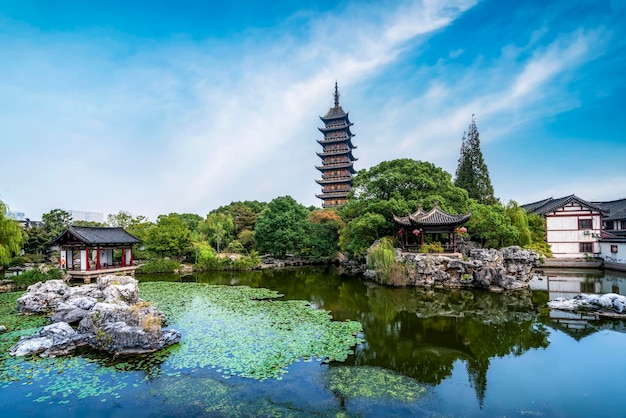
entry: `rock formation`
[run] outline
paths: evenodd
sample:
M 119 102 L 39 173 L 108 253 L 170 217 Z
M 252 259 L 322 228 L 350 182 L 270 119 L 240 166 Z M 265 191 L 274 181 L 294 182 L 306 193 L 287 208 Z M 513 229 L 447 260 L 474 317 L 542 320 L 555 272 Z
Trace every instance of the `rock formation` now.
M 363 276 L 367 279 L 375 280 L 380 283 L 397 286 L 420 286 L 462 288 L 479 288 L 494 291 L 514 290 L 528 287 L 528 283 L 531 278 L 531 270 L 539 264 L 539 256 L 534 252 L 514 246 L 500 249 L 471 249 L 467 261 L 459 258 L 435 254 L 403 253 L 398 249 L 395 250 L 395 263 L 389 271 L 367 270 Z
M 581 294 L 571 298 L 558 298 L 548 302 L 548 308 L 567 311 L 593 311 L 603 316 L 619 318 L 626 318 L 626 296 L 621 295 L 614 293 L 602 294 L 604 295 L 590 294 Z
M 23 338 L 9 351 L 13 355 L 38 354 L 51 357 L 66 354 L 81 346 L 88 345 L 93 348 L 117 354 L 128 354 L 152 352 L 178 342 L 181 334 L 175 330 L 163 330 L 164 317 L 152 304 L 140 300 L 136 280 L 128 276 L 110 276 L 98 277 L 97 283 L 80 286 L 71 287 L 61 280 L 53 280 L 37 283 L 29 287 L 27 293 L 18 299 L 18 312 L 25 314 L 48 314 L 52 324 L 41 329 L 37 334 Z M 78 324 L 77 329 L 72 328 L 69 324 Z

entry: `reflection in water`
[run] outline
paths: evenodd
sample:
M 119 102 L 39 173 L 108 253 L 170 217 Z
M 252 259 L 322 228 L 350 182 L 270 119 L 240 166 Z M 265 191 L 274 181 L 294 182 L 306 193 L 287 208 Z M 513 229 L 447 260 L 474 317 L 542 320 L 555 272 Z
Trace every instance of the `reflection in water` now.
M 548 269 L 537 271 L 530 282 L 531 289 L 536 292 L 545 293 L 547 301 L 559 298 L 572 298 L 581 294 L 604 294 L 609 293 L 626 294 L 626 273 L 614 271 L 586 270 L 555 270 Z M 578 340 L 604 329 L 609 329 L 623 332 L 625 322 L 613 320 L 602 320 L 599 315 L 591 312 L 577 312 L 554 310 L 549 311 L 549 325 L 564 332 Z
M 456 289 L 390 288 L 363 282 L 357 278 L 344 276 L 325 269 L 300 269 L 237 273 L 204 274 L 195 276 L 198 281 L 216 284 L 232 284 L 267 287 L 276 290 L 289 299 L 303 299 L 311 301 L 314 306 L 331 311 L 336 320 L 352 319 L 361 322 L 365 341 L 355 349 L 355 354 L 340 365 L 378 367 L 388 369 L 426 384 L 437 385 L 450 376 L 458 359 L 465 362 L 471 384 L 481 405 L 485 396 L 490 358 L 511 355 L 518 356 L 529 350 L 548 347 L 548 332 L 545 326 L 535 320 L 540 307 L 536 303 L 530 290 L 507 293 L 492 293 L 481 291 Z

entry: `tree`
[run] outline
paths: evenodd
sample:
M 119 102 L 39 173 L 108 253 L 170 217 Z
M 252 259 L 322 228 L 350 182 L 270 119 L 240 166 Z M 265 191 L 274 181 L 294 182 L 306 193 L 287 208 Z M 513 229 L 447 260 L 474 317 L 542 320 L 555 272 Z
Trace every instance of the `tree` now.
M 72 222 L 72 215 L 68 212 L 64 210 L 60 209 L 54 209 L 42 215 L 42 220 L 46 231 L 51 233 L 54 237 L 58 235 L 62 232 L 69 227 Z
M 307 251 L 307 256 L 315 261 L 320 261 L 335 254 L 338 250 L 338 241 L 339 237 L 338 232 L 342 222 L 341 218 L 334 209 L 324 209 L 322 210 L 316 209 L 311 211 L 308 218 L 309 222 L 309 232 L 306 239 Z
M 308 219 L 309 211 L 289 196 L 286 196 L 273 199 L 258 218 L 255 227 L 255 236 L 260 252 L 268 252 L 278 257 L 283 257 L 288 253 L 300 253 L 305 246 L 305 240 L 307 236 L 308 228 Z
M 107 223 L 112 227 L 120 227 L 126 229 L 130 224 L 133 219 L 133 217 L 129 212 L 120 210 L 117 214 L 109 214 L 107 217 Z
M 453 213 L 467 213 L 469 201 L 467 191 L 453 185 L 451 175 L 442 169 L 430 163 L 408 159 L 398 159 L 384 162 L 372 168 L 359 171 L 353 181 L 354 187 L 349 201 L 339 210 L 344 224 L 339 232 L 340 248 L 356 255 L 362 254 L 377 238 L 394 235 L 393 214 L 404 215 L 415 212 L 421 204 L 426 210 L 431 209 L 436 201 L 443 210 Z
M 495 204 L 497 201 L 494 196 L 494 192 L 480 146 L 479 133 L 476 126 L 474 115 L 472 115 L 472 120 L 470 124 L 468 133 L 463 133 L 460 155 L 454 181 L 454 185 L 467 190 L 470 198 L 476 199 L 479 203 L 486 204 Z
M 229 214 L 215 212 L 211 212 L 207 216 L 205 225 L 202 226 L 208 237 L 209 242 L 215 245 L 218 254 L 220 253 L 220 249 L 223 242 L 225 247 L 231 242 L 234 228 L 233 217 Z
M 23 230 L 15 220 L 5 218 L 5 214 L 7 209 L 4 203 L 0 200 L 0 270 L 9 263 L 10 259 L 21 251 L 24 240 Z
M 192 250 L 191 232 L 190 231 L 180 217 L 175 214 L 161 215 L 158 216 L 156 225 L 149 229 L 146 243 L 149 250 L 156 253 L 162 257 L 173 257 L 180 261 L 184 255 L 189 254 Z

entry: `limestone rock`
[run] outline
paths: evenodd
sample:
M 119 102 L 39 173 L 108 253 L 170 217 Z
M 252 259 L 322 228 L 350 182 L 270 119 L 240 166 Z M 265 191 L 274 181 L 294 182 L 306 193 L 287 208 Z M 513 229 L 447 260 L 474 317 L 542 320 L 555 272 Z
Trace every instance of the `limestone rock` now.
M 177 330 L 161 330 L 165 317 L 152 304 L 139 300 L 138 283 L 133 277 L 106 276 L 98 279 L 97 284 L 69 287 L 60 280 L 34 284 L 18 301 L 18 311 L 25 313 L 52 313 L 49 318 L 55 327 L 45 327 L 37 334 L 16 344 L 11 350 L 12 355 L 40 354 L 46 356 L 65 354 L 80 345 L 87 344 L 94 348 L 118 354 L 124 354 L 152 352 L 180 341 L 181 335 Z M 71 323 L 79 323 L 77 332 L 70 327 Z
M 78 333 L 68 324 L 64 322 L 59 322 L 44 327 L 34 335 L 23 337 L 10 349 L 10 354 L 14 356 L 22 356 L 35 354 L 39 354 L 43 357 L 55 357 L 61 355 L 65 355 L 75 350 L 76 348 L 85 344 L 83 336 Z

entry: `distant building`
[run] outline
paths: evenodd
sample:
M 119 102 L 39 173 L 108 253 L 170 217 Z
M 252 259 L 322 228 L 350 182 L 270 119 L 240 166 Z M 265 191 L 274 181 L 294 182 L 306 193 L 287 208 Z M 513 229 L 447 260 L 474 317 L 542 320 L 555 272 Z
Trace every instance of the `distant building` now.
M 26 217 L 24 212 L 8 211 L 6 213 L 6 218 L 15 220 L 19 221 L 23 221 L 27 218 Z
M 324 134 L 324 139 L 317 141 L 324 149 L 316 154 L 322 159 L 322 166 L 315 166 L 321 173 L 322 178 L 316 181 L 322 188 L 322 193 L 316 195 L 321 201 L 324 208 L 337 206 L 346 202 L 348 193 L 352 187 L 352 176 L 355 172 L 353 164 L 356 159 L 351 152 L 357 147 L 351 143 L 352 134 L 349 127 L 353 125 L 349 120 L 348 114 L 342 108 L 339 103 L 339 96 L 337 83 L 335 83 L 334 106 L 328 110 L 325 116 L 320 117 L 325 126 L 317 129 Z
M 99 212 L 94 212 L 75 210 L 71 210 L 67 211 L 72 215 L 72 220 L 75 221 L 99 222 L 101 223 L 104 221 L 104 217 L 103 213 Z
M 553 258 L 579 258 L 600 254 L 600 249 L 598 241 L 601 236 L 603 216 L 609 213 L 597 204 L 588 202 L 573 195 L 555 199 L 551 197 L 540 201 L 520 206 L 531 213 L 538 214 L 545 218 L 546 234 L 546 241 L 551 246 Z

